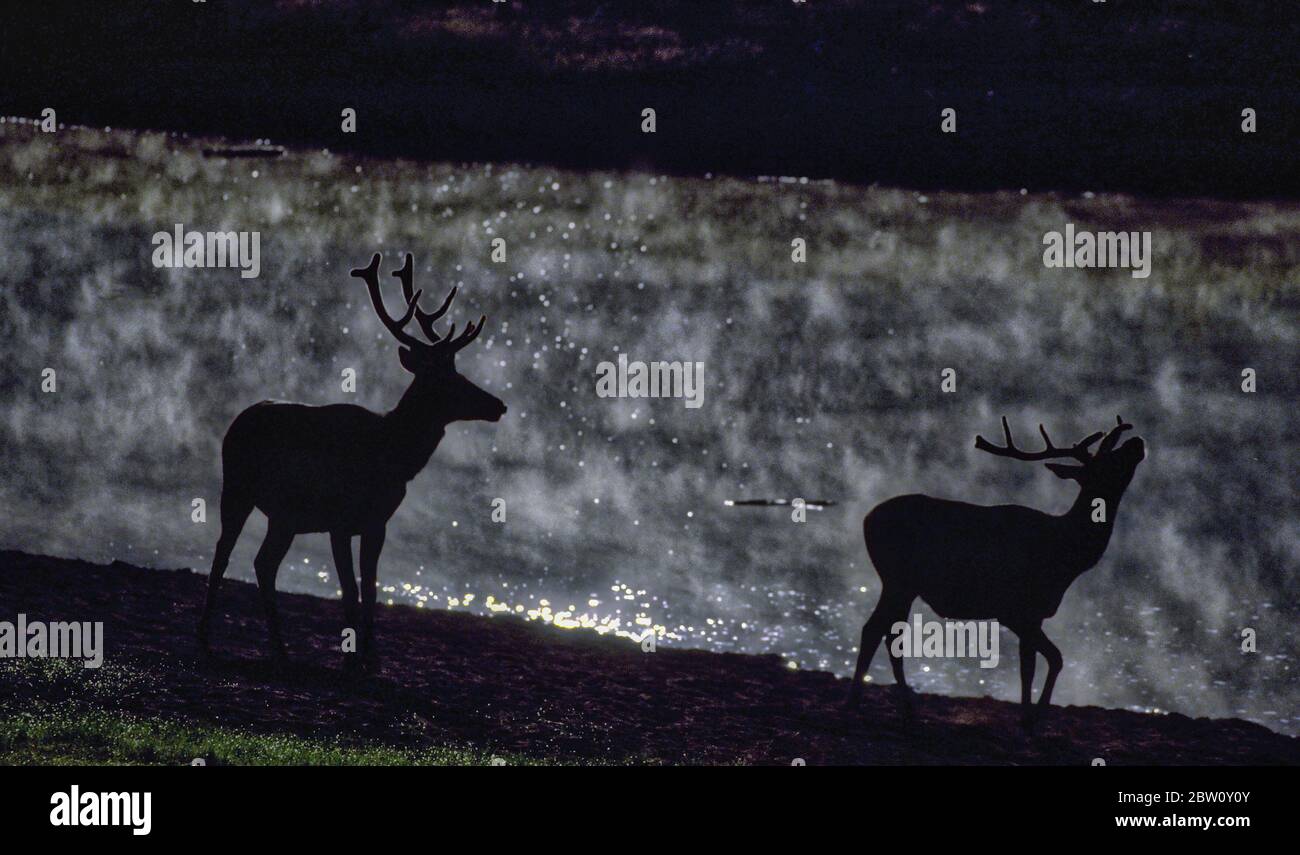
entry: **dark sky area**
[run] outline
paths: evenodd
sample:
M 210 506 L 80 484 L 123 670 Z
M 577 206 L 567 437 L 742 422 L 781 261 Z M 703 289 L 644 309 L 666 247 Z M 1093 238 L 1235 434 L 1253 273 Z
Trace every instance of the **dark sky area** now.
M 1217 2 L 1100 3 L 1060 0 L 1031 4 L 994 0 L 787 2 L 462 2 L 403 0 L 297 2 L 53 2 L 6 22 L 2 39 L 0 112 L 29 116 L 54 105 L 64 121 L 199 132 L 435 159 L 542 162 L 577 167 L 648 168 L 665 172 L 804 175 L 932 189 L 1128 190 L 1152 194 L 1270 198 L 1293 196 L 1298 187 L 1293 148 L 1300 137 L 1300 72 L 1294 47 L 1300 40 L 1300 11 L 1292 4 Z M 349 105 L 360 112 L 356 135 L 340 133 L 340 110 Z M 639 115 L 647 105 L 658 112 L 658 132 L 642 135 Z M 938 133 L 941 109 L 957 110 L 958 134 Z M 1244 108 L 1256 110 L 1258 131 L 1241 133 Z

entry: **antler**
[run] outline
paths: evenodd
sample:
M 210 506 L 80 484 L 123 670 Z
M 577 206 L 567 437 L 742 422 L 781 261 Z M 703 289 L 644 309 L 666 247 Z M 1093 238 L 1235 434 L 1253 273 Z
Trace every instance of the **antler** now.
M 404 329 L 416 312 L 420 291 L 408 296 L 408 303 L 406 311 L 400 320 L 396 320 L 389 316 L 385 308 L 378 280 L 378 271 L 382 254 L 375 253 L 368 267 L 353 269 L 349 272 L 352 276 L 360 278 L 365 282 L 374 308 L 380 320 L 393 336 L 401 343 L 410 347 L 429 346 L 407 333 Z
M 1121 433 L 1126 430 L 1131 429 L 1132 425 L 1124 422 L 1121 416 L 1117 415 L 1117 426 L 1110 431 L 1105 437 L 1098 449 L 1098 455 L 1110 452 L 1118 442 Z
M 458 290 L 455 286 L 449 292 L 442 305 L 437 311 L 430 313 L 422 312 L 417 303 L 423 291 L 413 289 L 412 282 L 413 257 L 410 253 L 406 255 L 403 268 L 391 272 L 401 282 L 408 307 L 402 318 L 394 320 L 386 311 L 378 281 L 378 270 L 381 260 L 381 254 L 375 253 L 368 267 L 353 269 L 350 275 L 363 279 L 367 286 L 372 303 L 379 318 L 397 340 L 408 347 L 436 348 L 453 354 L 472 342 L 481 333 L 487 318 L 482 315 L 477 324 L 470 323 L 459 336 L 455 336 L 456 324 L 452 323 L 447 334 L 441 337 L 434 329 L 434 323 L 446 313 Z M 406 332 L 404 328 L 414 316 L 430 342 L 423 342 Z
M 1083 439 L 1068 449 L 1054 447 L 1042 423 L 1038 426 L 1045 443 L 1045 449 L 1038 452 L 1026 452 L 1015 447 L 1006 417 L 1002 416 L 1002 424 L 1006 440 L 1006 447 L 996 447 L 977 434 L 975 445 L 977 449 L 1000 456 L 1026 461 L 1036 461 L 1057 458 L 1072 458 L 1084 463 L 1091 458 L 1087 448 L 1103 437 L 1103 432 L 1097 432 Z
M 481 332 L 486 322 L 486 316 L 482 314 L 477 324 L 470 322 L 460 336 L 455 336 L 456 323 L 452 323 L 447 334 L 436 346 L 440 348 L 445 348 L 454 353 L 458 351 L 476 339 Z
M 447 311 L 458 291 L 458 287 L 452 287 L 448 293 L 441 307 L 434 312 L 430 313 L 425 312 L 417 306 L 414 316 L 424 333 L 431 343 L 438 343 L 441 338 L 434 329 L 434 323 L 440 319 Z M 412 282 L 413 270 L 413 258 L 411 253 L 407 252 L 402 269 L 392 271 L 391 275 L 398 278 L 401 283 L 405 297 L 410 303 L 415 293 Z

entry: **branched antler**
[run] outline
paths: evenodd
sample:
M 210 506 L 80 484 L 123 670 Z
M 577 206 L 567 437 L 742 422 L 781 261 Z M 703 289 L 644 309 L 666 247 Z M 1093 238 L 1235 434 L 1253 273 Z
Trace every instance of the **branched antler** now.
M 401 319 L 394 319 L 386 312 L 378 280 L 378 270 L 382 256 L 376 252 L 367 268 L 352 269 L 351 275 L 360 278 L 366 283 L 373 306 L 382 323 L 397 340 L 408 347 L 434 351 L 452 355 L 477 338 L 486 323 L 486 317 L 482 315 L 477 323 L 470 323 L 460 335 L 456 336 L 456 323 L 452 323 L 446 335 L 441 337 L 434 329 L 434 325 L 447 311 L 458 290 L 453 286 L 438 311 L 426 313 L 417 305 L 422 291 L 414 289 L 412 283 L 413 259 L 410 253 L 406 255 L 403 268 L 391 272 L 401 283 L 408 307 Z M 406 332 L 404 328 L 412 318 L 416 319 L 429 341 L 422 341 Z
M 410 347 L 427 347 L 427 345 L 403 330 L 418 310 L 418 302 L 421 292 L 417 291 L 407 296 L 408 302 L 406 311 L 401 319 L 393 319 L 386 311 L 378 280 L 378 271 L 382 255 L 375 253 L 368 267 L 350 270 L 351 275 L 362 279 L 366 285 L 375 311 L 382 323 L 399 342 Z
M 481 332 L 486 322 L 486 316 L 482 315 L 476 325 L 474 322 L 469 323 L 459 337 L 455 337 L 455 322 L 451 326 L 447 335 L 437 346 L 441 348 L 445 347 L 453 353 L 458 351 L 476 339 Z
M 1007 419 L 1003 415 L 1002 424 L 1006 440 L 1006 447 L 994 446 L 978 434 L 975 441 L 975 448 L 999 456 L 1003 456 L 1025 461 L 1035 461 L 1059 458 L 1072 458 L 1086 463 L 1091 457 L 1087 448 L 1104 437 L 1102 431 L 1090 435 L 1069 448 L 1058 448 L 1053 445 L 1043 425 L 1038 426 L 1045 443 L 1045 449 L 1037 452 L 1029 452 L 1018 449 L 1014 443 Z
M 1126 430 L 1132 429 L 1132 425 L 1124 422 L 1121 416 L 1117 415 L 1117 426 L 1110 431 L 1106 436 L 1098 450 L 1098 454 L 1105 454 L 1110 452 L 1118 442 L 1121 433 Z
M 438 343 L 442 337 L 438 335 L 434 329 L 434 323 L 445 315 L 458 291 L 458 287 L 452 287 L 448 293 L 439 309 L 431 313 L 425 312 L 417 306 L 414 316 L 430 343 Z M 406 253 L 403 267 L 398 270 L 392 271 L 391 275 L 398 278 L 401 283 L 405 298 L 410 302 L 415 292 L 413 288 L 413 257 L 411 253 Z

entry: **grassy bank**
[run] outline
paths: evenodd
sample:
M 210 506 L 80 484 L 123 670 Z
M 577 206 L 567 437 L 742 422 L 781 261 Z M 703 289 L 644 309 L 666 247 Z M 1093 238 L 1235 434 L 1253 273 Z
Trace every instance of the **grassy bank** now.
M 1055 707 L 1039 732 L 1028 738 L 1017 725 L 1018 705 L 990 699 L 921 695 L 915 718 L 902 715 L 889 688 L 868 685 L 859 711 L 842 709 L 847 681 L 824 672 L 791 669 L 776 658 L 660 648 L 650 654 L 619 639 L 569 632 L 506 616 L 492 618 L 399 605 L 380 609 L 379 624 L 388 651 L 381 673 L 361 679 L 343 675 L 334 645 L 337 604 L 318 596 L 281 595 L 283 621 L 298 630 L 290 640 L 290 666 L 271 669 L 263 653 L 254 586 L 228 580 L 227 610 L 212 658 L 198 661 L 190 643 L 193 604 L 201 600 L 203 580 L 198 574 L 0 552 L 0 602 L 33 618 L 55 614 L 93 614 L 104 621 L 102 666 L 90 669 L 73 660 L 0 659 L 0 761 L 16 764 L 188 764 L 201 757 L 209 764 L 437 765 L 622 764 L 873 765 L 885 764 L 1087 765 L 1100 756 L 1109 765 L 1300 764 L 1300 741 L 1247 722 L 1086 707 Z
M 415 751 L 381 746 L 354 746 L 326 740 L 259 734 L 241 730 L 100 711 L 81 711 L 53 706 L 33 711 L 0 713 L 0 765 L 187 765 L 200 760 L 209 765 L 447 766 L 494 765 L 494 760 L 515 766 L 521 758 L 490 756 L 467 749 L 427 749 Z
M 207 765 L 286 765 L 439 766 L 548 764 L 547 758 L 525 758 L 517 754 L 484 752 L 470 747 L 402 746 L 371 740 L 348 739 L 338 736 L 304 736 L 249 727 L 230 727 L 208 722 L 133 713 L 129 710 L 138 694 L 160 689 L 156 673 L 127 664 L 111 663 L 100 669 L 86 669 L 73 661 L 37 659 L 0 661 L 0 685 L 6 689 L 6 699 L 0 703 L 0 765 L 188 765 L 200 760 Z

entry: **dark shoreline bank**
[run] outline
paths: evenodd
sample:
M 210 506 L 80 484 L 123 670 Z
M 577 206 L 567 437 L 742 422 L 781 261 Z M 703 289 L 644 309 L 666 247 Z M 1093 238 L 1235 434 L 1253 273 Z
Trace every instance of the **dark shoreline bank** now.
M 115 561 L 111 566 L 0 550 L 0 600 L 5 616 L 22 612 L 30 619 L 103 621 L 108 675 L 115 689 L 103 703 L 114 712 L 300 736 L 353 739 L 408 748 L 459 744 L 525 756 L 621 762 L 790 764 L 799 758 L 811 765 L 850 764 L 1012 765 L 1088 765 L 1099 756 L 1109 765 L 1300 765 L 1300 741 L 1241 720 L 1212 720 L 1085 707 L 1057 708 L 1037 735 L 1028 738 L 1017 729 L 1017 705 L 989 699 L 921 695 L 919 721 L 904 720 L 888 687 L 868 686 L 861 711 L 849 714 L 839 709 L 848 681 L 823 672 L 790 670 L 777 658 L 661 648 L 646 654 L 630 642 L 516 620 L 400 606 L 381 608 L 378 627 L 386 662 L 381 676 L 356 682 L 344 679 L 336 650 L 341 621 L 337 602 L 305 595 L 281 594 L 280 604 L 294 667 L 275 675 L 262 659 L 263 624 L 254 586 L 229 579 L 223 593 L 223 619 L 214 629 L 215 660 L 203 666 L 194 658 L 193 625 L 206 577 L 188 570 L 150 570 Z M 0 668 L 0 693 L 14 709 L 63 699 L 23 681 L 17 669 Z M 85 692 L 75 682 L 59 688 L 74 698 Z

